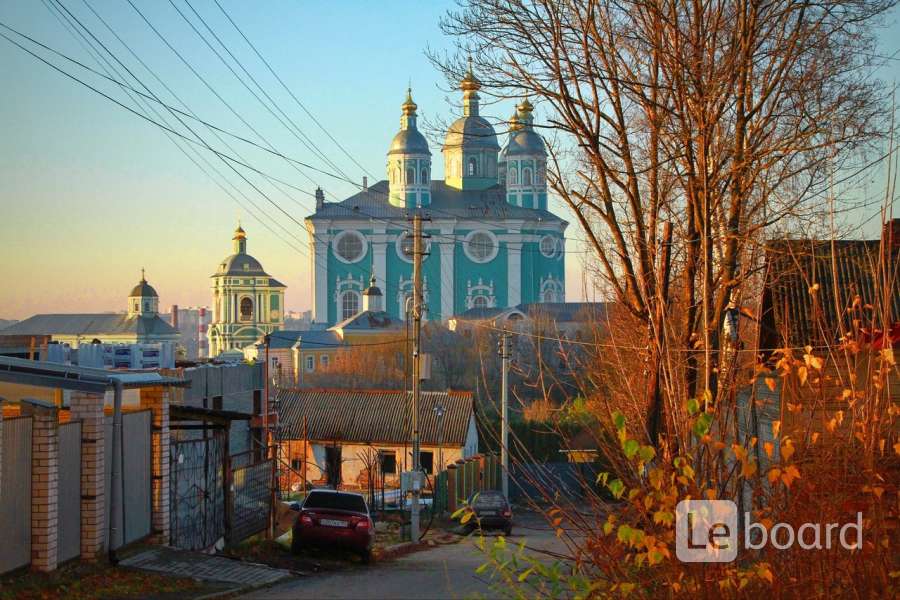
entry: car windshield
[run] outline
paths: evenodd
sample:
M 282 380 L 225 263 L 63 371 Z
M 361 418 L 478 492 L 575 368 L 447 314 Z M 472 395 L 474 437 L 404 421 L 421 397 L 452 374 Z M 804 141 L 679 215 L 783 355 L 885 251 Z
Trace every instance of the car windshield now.
M 361 496 L 354 494 L 349 494 L 312 491 L 303 503 L 303 508 L 308 509 L 335 509 L 367 513 L 366 505 L 364 500 Z
M 471 504 L 476 508 L 501 508 L 506 506 L 506 501 L 502 494 L 495 492 L 481 492 L 474 497 L 474 502 Z

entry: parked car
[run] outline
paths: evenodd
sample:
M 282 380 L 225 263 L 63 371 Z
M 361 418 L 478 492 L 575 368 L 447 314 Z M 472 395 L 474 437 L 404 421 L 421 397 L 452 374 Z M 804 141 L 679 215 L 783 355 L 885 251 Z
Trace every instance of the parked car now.
M 493 529 L 501 529 L 508 537 L 512 532 L 512 512 L 510 504 L 500 491 L 492 490 L 486 490 L 472 494 L 467 502 L 474 515 L 468 522 L 474 527 L 480 526 L 482 530 Z
M 292 551 L 296 553 L 304 546 L 333 547 L 348 549 L 360 555 L 364 562 L 369 562 L 375 535 L 374 524 L 363 496 L 359 494 L 325 489 L 317 489 L 309 492 L 301 506 L 292 530 Z

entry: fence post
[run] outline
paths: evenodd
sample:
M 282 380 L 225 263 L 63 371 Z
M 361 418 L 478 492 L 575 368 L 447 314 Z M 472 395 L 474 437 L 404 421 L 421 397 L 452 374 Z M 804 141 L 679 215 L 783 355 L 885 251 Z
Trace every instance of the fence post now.
M 58 545 L 58 408 L 51 403 L 32 399 L 23 399 L 21 404 L 22 414 L 32 416 L 32 463 L 31 500 L 32 506 L 31 529 L 31 566 L 34 571 L 53 571 L 57 568 Z
M 81 392 L 72 392 L 70 402 L 70 419 L 82 421 L 81 448 L 81 558 L 87 560 L 95 560 L 102 551 L 107 527 L 105 489 L 105 458 L 104 395 Z
M 457 509 L 457 492 L 456 488 L 457 484 L 457 466 L 455 463 L 447 465 L 447 498 L 448 510 L 452 515 Z
M 170 536 L 170 447 L 169 408 L 169 392 L 163 387 L 140 388 L 140 408 L 150 409 L 152 414 L 152 444 L 151 448 L 152 464 L 151 478 L 152 484 L 151 525 L 153 532 L 153 542 L 168 545 Z

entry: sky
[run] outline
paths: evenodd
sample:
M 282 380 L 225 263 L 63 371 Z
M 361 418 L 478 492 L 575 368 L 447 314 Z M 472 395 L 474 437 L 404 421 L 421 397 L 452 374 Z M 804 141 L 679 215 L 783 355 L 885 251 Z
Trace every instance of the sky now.
M 211 274 L 231 249 L 231 236 L 239 218 L 248 236 L 248 249 L 272 276 L 287 284 L 286 309 L 305 310 L 312 306 L 306 232 L 298 225 L 313 209 L 312 191 L 319 184 L 333 201 L 356 191 L 353 185 L 328 176 L 290 167 L 282 160 L 235 142 L 234 146 L 248 162 L 301 189 L 275 188 L 253 173 L 247 176 L 290 215 L 281 213 L 256 194 L 250 198 L 279 222 L 274 228 L 290 245 L 256 222 L 258 211 L 241 198 L 243 209 L 183 154 L 161 130 L 57 72 L 0 38 L 0 70 L 5 76 L 0 102 L 0 241 L 4 249 L 0 269 L 0 318 L 21 319 L 37 313 L 121 311 L 143 267 L 160 296 L 160 307 L 209 305 Z M 356 182 L 367 172 L 384 179 L 384 156 L 399 125 L 400 105 L 410 84 L 422 119 L 432 122 L 453 119 L 457 97 L 426 57 L 425 49 L 452 50 L 452 41 L 441 34 L 438 21 L 451 5 L 445 1 L 325 2 L 218 0 L 326 133 L 284 91 L 211 0 L 188 0 L 305 135 L 294 137 L 235 78 L 167 1 L 132 0 L 145 17 L 230 106 L 220 101 L 160 39 L 126 0 L 61 0 L 64 5 L 167 102 L 178 104 L 142 67 L 91 12 L 92 7 L 193 112 L 216 125 L 273 146 L 286 155 L 329 171 L 336 170 L 309 148 L 316 149 Z M 51 0 L 8 0 L 0 3 L 1 22 L 99 70 L 97 62 L 51 11 Z M 133 103 L 113 85 L 57 58 L 53 61 L 131 107 Z M 582 298 L 581 254 L 567 256 L 567 299 Z M 896 10 L 882 36 L 884 54 L 900 51 L 900 30 Z M 878 75 L 889 83 L 900 81 L 900 60 Z M 230 180 L 250 189 L 216 158 L 209 159 Z M 435 178 L 443 177 L 439 148 L 432 147 Z M 512 104 L 491 106 L 494 118 L 511 114 Z M 206 34 L 184 0 L 173 1 Z M 551 209 L 568 219 L 562 207 L 551 201 Z M 260 132 L 257 139 L 240 118 Z M 578 237 L 573 224 L 567 235 Z

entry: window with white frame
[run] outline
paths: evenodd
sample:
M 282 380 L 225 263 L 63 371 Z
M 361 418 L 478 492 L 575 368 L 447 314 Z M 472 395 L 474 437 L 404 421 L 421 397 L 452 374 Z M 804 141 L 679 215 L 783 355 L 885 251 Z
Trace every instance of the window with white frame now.
M 341 316 L 341 320 L 345 320 L 353 316 L 359 312 L 360 301 L 358 292 L 352 290 L 348 290 L 341 295 L 339 307 Z
M 464 251 L 468 258 L 474 262 L 479 263 L 485 263 L 494 259 L 499 251 L 499 246 L 496 237 L 491 233 L 487 231 L 477 231 L 469 233 L 466 238 L 464 246 Z
M 320 357 L 320 361 L 322 368 L 327 368 L 329 364 L 329 356 L 326 354 L 322 354 Z
M 477 173 L 477 159 L 473 157 L 468 160 L 468 173 L 467 171 L 468 176 L 475 176 Z
M 315 366 L 315 361 L 313 356 L 307 356 L 305 359 L 305 369 L 307 372 L 311 372 L 314 370 Z
M 355 263 L 362 259 L 366 253 L 366 241 L 364 237 L 360 232 L 349 230 L 337 235 L 334 241 L 334 251 L 337 258 L 345 263 Z
M 559 247 L 558 241 L 552 235 L 544 235 L 540 242 L 540 251 L 543 256 L 547 258 L 554 258 L 557 254 Z

